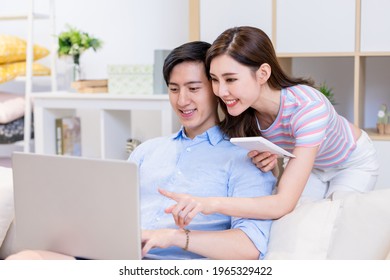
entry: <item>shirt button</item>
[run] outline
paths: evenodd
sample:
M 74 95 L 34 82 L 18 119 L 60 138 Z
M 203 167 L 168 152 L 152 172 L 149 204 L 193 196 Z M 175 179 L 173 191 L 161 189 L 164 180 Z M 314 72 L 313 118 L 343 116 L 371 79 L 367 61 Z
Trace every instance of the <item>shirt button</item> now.
M 186 151 L 189 152 L 191 151 L 191 148 L 186 148 Z

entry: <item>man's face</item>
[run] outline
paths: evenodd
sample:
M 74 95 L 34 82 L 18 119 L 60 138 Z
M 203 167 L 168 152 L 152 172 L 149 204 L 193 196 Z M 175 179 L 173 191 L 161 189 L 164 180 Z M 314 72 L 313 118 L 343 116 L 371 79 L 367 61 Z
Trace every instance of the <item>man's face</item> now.
M 188 137 L 192 138 L 204 132 L 218 122 L 217 105 L 217 98 L 213 93 L 211 84 L 207 78 L 205 73 L 204 64 L 199 62 L 184 62 L 175 66 L 171 73 L 168 85 L 170 102 L 178 117 L 181 123 L 185 128 L 186 133 Z

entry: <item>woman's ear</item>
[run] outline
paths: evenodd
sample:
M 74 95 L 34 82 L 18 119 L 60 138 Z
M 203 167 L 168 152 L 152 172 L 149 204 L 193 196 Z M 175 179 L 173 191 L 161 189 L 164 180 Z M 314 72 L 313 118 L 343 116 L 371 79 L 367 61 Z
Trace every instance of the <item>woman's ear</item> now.
M 269 64 L 267 63 L 263 63 L 256 72 L 256 75 L 261 85 L 267 82 L 271 74 L 271 68 Z

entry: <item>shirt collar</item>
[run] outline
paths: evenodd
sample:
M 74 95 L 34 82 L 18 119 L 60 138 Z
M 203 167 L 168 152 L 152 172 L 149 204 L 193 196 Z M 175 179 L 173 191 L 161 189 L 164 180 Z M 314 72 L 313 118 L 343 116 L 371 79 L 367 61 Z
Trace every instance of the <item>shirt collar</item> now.
M 210 128 L 205 132 L 200 135 L 198 135 L 192 140 L 200 139 L 206 139 L 214 146 L 224 139 L 224 136 L 218 125 L 216 125 Z M 191 139 L 186 136 L 183 125 L 180 130 L 176 133 L 172 135 L 172 139 L 174 140 L 187 139 L 191 140 Z

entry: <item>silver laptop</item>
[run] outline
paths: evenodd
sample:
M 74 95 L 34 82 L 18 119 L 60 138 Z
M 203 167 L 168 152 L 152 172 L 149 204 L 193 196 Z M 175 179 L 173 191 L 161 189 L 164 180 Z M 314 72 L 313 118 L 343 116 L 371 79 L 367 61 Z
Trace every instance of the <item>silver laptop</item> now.
M 15 231 L 18 250 L 27 249 L 48 250 L 77 257 L 91 259 L 141 259 L 141 236 L 139 210 L 138 170 L 136 164 L 124 161 L 93 159 L 77 157 L 33 154 L 15 152 L 12 157 L 14 184 L 15 216 Z

